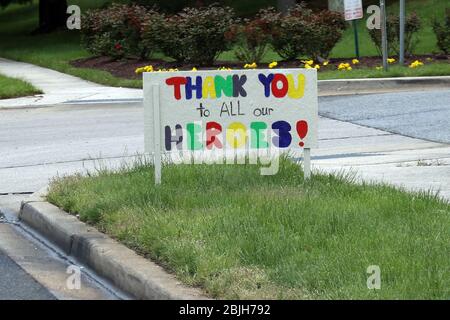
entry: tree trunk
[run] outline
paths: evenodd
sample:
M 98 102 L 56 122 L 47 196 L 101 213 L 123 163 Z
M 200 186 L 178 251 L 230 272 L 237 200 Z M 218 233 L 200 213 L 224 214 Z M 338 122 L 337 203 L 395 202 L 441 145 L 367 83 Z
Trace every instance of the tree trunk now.
M 39 0 L 39 28 L 35 32 L 41 33 L 45 33 L 53 31 L 58 28 L 65 26 L 67 17 L 67 0 Z
M 284 14 L 286 14 L 291 7 L 295 6 L 296 2 L 296 0 L 277 0 L 277 4 L 278 10 Z

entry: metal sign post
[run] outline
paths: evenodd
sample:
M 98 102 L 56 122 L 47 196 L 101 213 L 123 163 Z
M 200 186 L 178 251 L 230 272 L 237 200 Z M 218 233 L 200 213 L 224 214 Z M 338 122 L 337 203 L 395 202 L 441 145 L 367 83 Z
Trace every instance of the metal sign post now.
M 387 24 L 386 9 L 385 0 L 380 0 L 381 18 L 381 23 L 382 43 L 382 51 L 383 67 L 385 71 L 388 71 L 388 60 L 387 62 L 388 56 L 388 52 L 387 31 Z
M 356 20 L 364 18 L 363 17 L 363 8 L 362 1 L 360 0 L 345 0 L 344 3 L 344 10 L 345 20 L 348 21 L 352 21 L 353 28 L 354 30 L 355 52 L 356 58 L 360 58 L 358 33 L 357 24 Z
M 358 32 L 356 20 L 354 20 L 352 21 L 354 32 L 355 50 L 355 54 L 358 59 L 360 58 L 359 45 Z
M 399 63 L 400 65 L 404 65 L 405 61 L 405 0 L 400 0 L 400 17 L 399 21 L 400 23 L 399 38 L 400 44 Z

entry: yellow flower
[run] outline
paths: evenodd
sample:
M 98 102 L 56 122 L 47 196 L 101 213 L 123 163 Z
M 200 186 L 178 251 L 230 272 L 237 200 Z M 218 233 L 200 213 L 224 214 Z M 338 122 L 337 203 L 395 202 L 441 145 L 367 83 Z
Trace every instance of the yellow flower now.
M 305 64 L 304 67 L 306 69 L 312 69 L 311 65 L 307 64 Z
M 274 61 L 268 65 L 270 69 L 277 67 L 278 63 L 279 62 Z
M 196 67 L 193 67 L 191 71 L 198 71 Z
M 301 62 L 305 64 L 305 66 L 307 65 L 312 66 L 314 64 L 314 60 L 302 60 Z
M 389 64 L 395 63 L 396 61 L 396 59 L 394 58 L 388 58 L 387 61 Z
M 228 67 L 228 68 L 223 66 L 221 67 L 220 67 L 216 70 L 221 71 L 231 71 L 232 69 Z
M 351 71 L 352 69 L 352 67 L 350 66 L 349 67 L 348 66 L 346 70 L 348 71 Z
M 323 64 L 323 66 L 328 66 L 329 62 L 330 61 L 324 61 Z
M 246 69 L 256 69 L 257 67 L 257 66 L 256 62 L 251 63 L 253 64 L 245 64 L 244 67 Z
M 408 66 L 411 68 L 416 68 L 424 65 L 421 61 L 417 60 L 413 62 Z
M 360 63 L 361 62 L 357 59 L 353 59 L 352 62 L 353 65 L 356 65 Z
M 321 66 L 318 64 L 317 63 L 314 67 L 315 69 L 320 70 Z
M 348 68 L 351 68 L 349 63 L 340 63 L 338 67 L 338 70 L 348 70 Z
M 376 70 L 381 70 L 384 68 L 382 66 L 378 66 L 377 65 Z
M 135 73 L 138 74 L 145 72 L 152 72 L 154 71 L 153 66 L 149 65 L 151 66 L 146 66 L 138 68 L 135 71 Z
M 172 72 L 178 72 L 179 71 L 178 68 L 171 68 L 167 71 Z

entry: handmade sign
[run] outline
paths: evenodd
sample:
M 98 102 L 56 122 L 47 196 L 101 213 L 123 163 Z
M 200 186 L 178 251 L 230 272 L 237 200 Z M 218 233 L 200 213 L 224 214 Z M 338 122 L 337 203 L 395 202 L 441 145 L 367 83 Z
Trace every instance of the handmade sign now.
M 275 70 L 260 70 L 212 71 L 178 72 L 162 72 L 144 73 L 145 138 L 146 152 L 155 154 L 155 165 L 157 166 L 162 153 L 177 151 L 208 151 L 216 149 L 228 150 L 233 149 L 252 150 L 276 148 L 282 151 L 292 149 L 308 149 L 316 146 L 317 140 L 318 107 L 317 92 L 317 72 L 313 69 L 297 69 Z

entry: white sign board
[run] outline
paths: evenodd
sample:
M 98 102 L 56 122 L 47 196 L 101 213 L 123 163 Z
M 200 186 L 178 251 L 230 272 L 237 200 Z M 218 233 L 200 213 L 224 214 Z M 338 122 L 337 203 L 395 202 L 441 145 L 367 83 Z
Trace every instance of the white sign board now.
M 316 146 L 317 142 L 318 108 L 317 73 L 315 69 L 296 69 L 274 70 L 199 71 L 191 72 L 160 72 L 144 73 L 145 142 L 146 152 L 155 154 L 157 159 L 163 153 L 186 151 L 210 151 L 215 149 L 234 150 L 252 150 L 276 148 L 282 151 L 293 149 L 308 149 Z
M 344 6 L 345 20 L 348 21 L 360 19 L 362 19 L 364 14 L 363 11 L 363 7 L 362 0 L 344 0 Z

